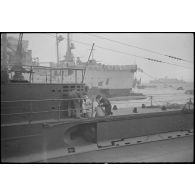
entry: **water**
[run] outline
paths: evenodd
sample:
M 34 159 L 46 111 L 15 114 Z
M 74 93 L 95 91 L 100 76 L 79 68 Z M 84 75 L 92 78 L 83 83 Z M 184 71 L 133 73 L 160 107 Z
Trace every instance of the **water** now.
M 151 97 L 149 96 L 152 96 L 152 105 L 167 105 L 167 103 L 172 104 L 184 104 L 191 99 L 193 103 L 194 101 L 194 95 L 185 94 L 185 90 L 178 90 L 170 88 L 155 88 L 151 89 L 140 89 L 135 92 L 143 93 L 147 98 L 146 99 L 138 100 L 134 100 L 116 101 L 111 101 L 112 106 L 113 105 L 115 105 L 119 108 L 134 107 L 141 107 L 142 104 L 146 104 L 144 105 L 149 106 L 151 105 Z

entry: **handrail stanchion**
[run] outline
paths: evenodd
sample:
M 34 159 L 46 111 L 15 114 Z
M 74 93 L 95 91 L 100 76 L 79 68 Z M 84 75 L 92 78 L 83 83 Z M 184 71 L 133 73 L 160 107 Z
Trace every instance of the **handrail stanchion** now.
M 75 70 L 75 83 L 77 83 L 77 70 Z
M 30 103 L 30 117 L 29 124 L 31 124 L 32 120 L 32 100 Z
M 92 98 L 92 108 L 91 117 L 93 117 L 93 111 L 94 107 L 93 109 L 94 102 L 94 98 Z
M 63 80 L 64 72 L 62 69 L 61 74 L 61 82 L 63 85 Z
M 152 103 L 153 96 L 150 96 L 151 100 L 151 108 L 153 106 Z
M 32 71 L 32 84 L 34 81 L 34 73 Z
M 46 84 L 47 82 L 47 70 L 46 72 Z
M 52 70 L 50 68 L 50 85 L 52 82 Z
M 60 120 L 61 116 L 61 102 L 59 102 L 59 106 L 58 107 L 59 111 L 58 120 Z
M 31 84 L 32 80 L 31 82 L 32 78 L 31 80 L 32 70 L 32 66 L 31 66 L 29 78 L 29 81 Z

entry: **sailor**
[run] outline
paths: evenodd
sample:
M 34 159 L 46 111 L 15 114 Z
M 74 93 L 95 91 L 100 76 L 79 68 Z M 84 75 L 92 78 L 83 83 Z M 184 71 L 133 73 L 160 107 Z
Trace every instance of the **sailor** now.
M 81 94 L 75 89 L 73 90 L 69 93 L 69 97 L 73 100 L 69 101 L 69 116 L 76 117 L 76 118 L 80 118 L 81 106 L 82 105 L 81 98 Z
M 84 117 L 91 117 L 92 111 L 92 102 L 87 95 L 88 94 L 84 94 L 82 102 L 82 112 Z
M 105 114 L 105 116 L 113 115 L 112 114 L 111 110 L 112 108 L 110 101 L 108 99 L 104 98 L 100 95 L 98 95 L 96 96 L 96 100 L 98 104 L 98 105 L 102 110 Z

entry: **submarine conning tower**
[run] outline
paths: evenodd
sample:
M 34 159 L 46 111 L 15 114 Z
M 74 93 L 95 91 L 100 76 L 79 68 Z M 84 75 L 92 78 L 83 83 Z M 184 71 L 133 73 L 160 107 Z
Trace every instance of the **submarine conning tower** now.
M 21 81 L 15 81 L 13 82 L 10 78 L 6 84 L 1 83 L 1 123 L 12 123 L 17 122 L 30 121 L 56 119 L 68 118 L 70 116 L 69 111 L 69 102 L 72 101 L 70 93 L 74 90 L 82 96 L 82 94 L 87 92 L 87 88 L 85 84 L 81 83 L 75 79 L 75 82 L 69 83 L 60 83 L 52 82 L 52 71 L 64 71 L 64 73 L 70 71 L 70 70 L 74 72 L 81 71 L 81 72 L 84 70 L 75 68 L 75 69 L 70 68 L 56 69 L 48 69 L 43 68 L 44 72 L 49 72 L 51 76 L 45 76 L 45 83 L 33 83 L 33 70 L 30 71 L 30 78 L 27 82 Z M 9 74 L 9 79 L 11 76 L 11 71 Z M 27 78 L 26 74 L 24 77 Z M 37 66 L 36 69 L 37 72 Z
M 80 67 L 71 66 L 60 68 L 56 68 L 41 66 L 35 66 L 23 65 L 21 58 L 22 58 L 22 41 L 23 35 L 24 34 L 20 33 L 18 41 L 18 45 L 15 54 L 15 61 L 12 65 L 8 64 L 7 57 L 7 38 L 6 34 L 3 34 L 2 39 L 2 49 L 3 57 L 1 61 L 1 124 L 29 121 L 45 120 L 65 118 L 70 116 L 69 109 L 69 102 L 72 101 L 70 95 L 72 91 L 76 91 L 80 96 L 87 91 L 86 87 L 82 82 L 84 68 Z M 65 79 L 70 75 L 72 75 L 72 80 L 68 84 Z

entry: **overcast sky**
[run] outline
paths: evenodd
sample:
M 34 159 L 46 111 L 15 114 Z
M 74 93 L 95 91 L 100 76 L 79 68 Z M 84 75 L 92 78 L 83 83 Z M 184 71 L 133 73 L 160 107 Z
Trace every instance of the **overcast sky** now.
M 82 61 L 87 61 L 92 44 L 95 43 L 94 52 L 94 58 L 98 61 L 105 64 L 112 65 L 128 65 L 136 63 L 137 65 L 147 73 L 156 78 L 165 77 L 183 79 L 187 81 L 193 81 L 193 62 L 194 58 L 193 43 L 193 35 L 189 33 L 95 33 L 91 34 L 83 33 L 72 33 L 71 37 L 74 43 L 75 47 L 73 51 L 75 57 L 80 56 Z M 32 53 L 33 57 L 39 57 L 40 61 L 56 61 L 56 50 L 55 33 L 51 34 L 24 34 L 23 40 L 29 40 L 29 49 L 32 49 Z M 95 37 L 94 35 L 96 35 L 129 44 L 139 47 L 155 51 L 160 53 L 169 55 L 185 59 L 192 61 L 192 63 L 182 62 L 158 55 L 153 53 L 130 47 L 106 40 Z M 132 56 L 106 50 L 98 48 L 98 46 L 118 51 L 137 55 L 145 57 L 153 58 L 187 67 L 192 69 L 187 69 L 180 67 L 162 63 L 151 62 L 137 57 Z M 66 50 L 66 39 L 60 43 L 60 58 L 62 59 L 65 54 Z M 142 78 L 143 81 L 151 80 L 151 78 L 140 72 L 137 76 Z M 58 33 L 66 38 L 67 35 L 66 33 Z M 77 42 L 78 41 L 89 44 L 90 45 L 85 45 Z

